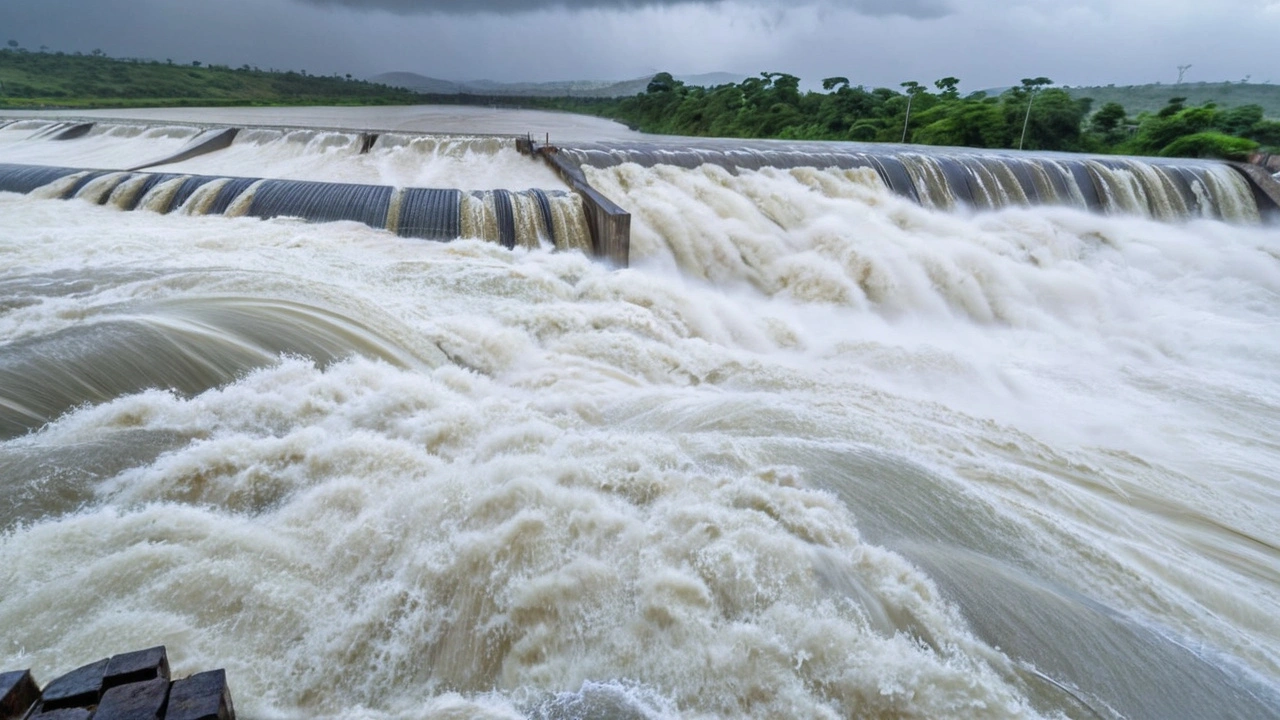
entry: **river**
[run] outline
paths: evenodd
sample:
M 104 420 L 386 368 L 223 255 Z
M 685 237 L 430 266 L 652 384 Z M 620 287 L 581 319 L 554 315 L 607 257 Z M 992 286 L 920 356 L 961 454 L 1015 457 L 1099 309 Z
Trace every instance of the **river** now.
M 614 269 L 576 252 L 504 247 L 478 238 L 431 243 L 356 224 L 121 210 L 113 205 L 0 192 L 0 406 L 8 420 L 1 444 L 0 669 L 32 667 L 40 681 L 118 651 L 167 644 L 176 675 L 225 666 L 241 718 L 1280 717 L 1280 227 L 1205 219 L 1169 222 L 1060 207 L 934 210 L 897 196 L 866 171 L 811 168 L 741 170 L 624 164 L 587 170 L 592 184 L 633 214 L 631 268 Z M 195 135 L 188 121 L 311 127 L 244 132 L 232 148 L 166 171 L 464 188 L 563 189 L 555 175 L 485 134 L 530 133 L 565 140 L 633 142 L 640 136 L 600 120 L 497 110 L 312 109 L 100 111 L 95 135 L 63 143 L 31 139 L 46 122 L 10 112 L 0 123 L 0 161 L 108 168 L 166 154 Z M 331 128 L 394 130 L 406 136 L 360 156 L 358 134 Z

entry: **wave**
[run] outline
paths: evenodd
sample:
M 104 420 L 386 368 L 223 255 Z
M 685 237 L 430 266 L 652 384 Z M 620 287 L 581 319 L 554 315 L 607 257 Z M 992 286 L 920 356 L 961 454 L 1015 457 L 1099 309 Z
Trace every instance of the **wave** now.
M 482 242 L 416 243 L 362 225 L 118 212 L 115 207 L 0 194 L 0 356 L 30 404 L 49 388 L 94 388 L 62 399 L 0 444 L 0 468 L 16 501 L 0 511 L 1 625 L 16 629 L 0 660 L 49 676 L 82 658 L 164 641 L 189 668 L 227 666 L 241 711 L 264 717 L 652 717 L 709 716 L 1148 717 L 1183 711 L 1274 718 L 1280 666 L 1273 471 L 1280 462 L 1280 386 L 1276 382 L 1280 240 L 1274 228 L 1196 219 L 1172 224 L 1063 207 L 938 210 L 903 199 L 868 169 L 735 169 L 626 163 L 586 170 L 593 184 L 633 211 L 633 268 L 611 271 L 582 255 Z

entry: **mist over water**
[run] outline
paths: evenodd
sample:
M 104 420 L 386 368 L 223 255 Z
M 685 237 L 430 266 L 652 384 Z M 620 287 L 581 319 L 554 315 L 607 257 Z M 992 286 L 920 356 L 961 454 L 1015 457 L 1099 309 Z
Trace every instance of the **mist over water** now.
M 633 213 L 632 269 L 613 271 L 575 252 L 411 240 L 360 225 L 120 211 L 113 206 L 0 193 L 0 472 L 12 501 L 0 513 L 0 657 L 4 667 L 33 667 L 40 680 L 122 649 L 167 643 L 178 674 L 226 666 L 242 717 L 1082 717 L 1277 717 L 1280 680 L 1280 440 L 1280 236 L 1275 227 L 1202 220 L 1172 223 L 1054 208 L 942 212 L 902 200 L 865 170 L 675 168 L 625 164 L 587 171 L 593 185 Z M 264 177 L 317 167 L 325 180 L 364 179 L 362 165 L 280 138 L 262 143 Z M 442 169 L 427 161 L 420 173 L 501 177 L 508 161 L 498 147 Z

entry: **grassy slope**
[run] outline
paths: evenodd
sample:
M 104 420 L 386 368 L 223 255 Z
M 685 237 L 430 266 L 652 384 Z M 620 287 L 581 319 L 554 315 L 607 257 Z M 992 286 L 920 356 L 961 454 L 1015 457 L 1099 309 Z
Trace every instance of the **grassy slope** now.
M 373 82 L 429 94 L 449 95 L 464 94 L 489 97 L 561 97 L 616 98 L 633 96 L 644 92 L 654 75 L 621 81 L 494 82 L 486 80 L 458 82 L 429 77 L 410 72 L 390 72 L 368 78 Z M 746 77 L 725 73 L 710 73 L 701 75 L 679 76 L 675 78 L 688 85 L 711 86 L 728 83 L 738 83 Z
M 147 61 L 118 60 L 105 57 L 0 50 L 0 107 L 16 108 L 47 107 L 97 107 L 195 105 L 313 104 L 410 104 L 422 101 L 419 94 L 359 80 L 257 70 L 246 67 L 235 69 L 222 66 L 203 67 Z

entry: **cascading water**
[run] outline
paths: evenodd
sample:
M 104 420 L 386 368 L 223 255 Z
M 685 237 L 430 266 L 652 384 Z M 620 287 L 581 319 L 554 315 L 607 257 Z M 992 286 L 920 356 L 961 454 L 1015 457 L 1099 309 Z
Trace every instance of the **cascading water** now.
M 237 133 L 229 146 L 169 163 L 151 160 L 173 156 L 208 135 L 197 128 L 162 128 L 151 130 L 139 125 L 96 125 L 87 138 L 75 144 L 48 140 L 62 124 L 27 120 L 0 128 L 0 161 L 6 161 L 11 148 L 21 149 L 13 155 L 51 162 L 77 159 L 76 147 L 91 142 L 92 158 L 104 161 L 104 170 L 80 170 L 70 167 L 0 163 L 0 189 L 49 197 L 76 198 L 123 209 L 272 218 L 286 216 L 321 222 L 349 219 L 396 232 L 402 236 L 442 240 L 476 236 L 506 245 L 535 248 L 544 243 L 570 250 L 591 250 L 591 241 L 579 199 L 565 191 L 563 182 L 548 168 L 519 155 L 512 139 L 492 137 L 414 137 L 392 134 L 376 135 L 336 131 L 252 129 Z M 394 187 L 377 183 L 433 180 L 464 191 Z M 271 166 L 273 180 L 225 176 Z M 138 147 L 136 138 L 173 138 L 187 144 L 159 143 Z M 503 186 L 530 189 L 506 191 Z M 146 170 L 122 171 L 142 165 Z
M 73 157 L 30 159 L 69 170 L 21 174 L 28 191 L 0 193 L 0 470 L 9 500 L 0 511 L 0 667 L 33 667 L 40 679 L 122 648 L 167 643 L 180 673 L 226 666 L 242 717 L 446 718 L 893 717 L 1280 717 L 1280 489 L 1272 469 L 1280 465 L 1280 232 L 1250 220 L 1251 197 L 1211 165 L 922 158 L 918 151 L 864 164 L 780 167 L 588 162 L 590 184 L 632 212 L 632 269 L 615 271 L 578 254 L 501 243 L 500 203 L 516 226 L 559 228 L 554 198 L 442 183 L 457 190 L 392 190 L 385 226 L 494 237 L 428 244 L 360 224 L 257 219 L 252 207 L 273 203 L 270 162 L 243 181 L 171 168 L 85 176 Z M 297 187 L 328 193 L 349 160 L 312 148 L 335 166 Z M 75 186 L 82 201 L 56 201 Z
M 947 210 L 962 206 L 983 210 L 1030 205 L 1061 205 L 1118 214 L 1134 214 L 1174 221 L 1206 216 L 1237 222 L 1258 222 L 1258 208 L 1247 180 L 1223 163 L 1151 158 L 1096 159 L 1058 154 L 1017 154 L 949 148 L 930 149 L 927 155 L 909 146 L 761 141 L 742 147 L 721 141 L 698 139 L 699 147 L 687 148 L 666 144 L 627 143 L 619 147 L 593 143 L 572 145 L 559 150 L 582 166 L 600 169 L 625 164 L 653 167 L 664 165 L 693 169 L 709 165 L 737 172 L 764 169 L 875 169 L 885 186 L 928 207 Z

